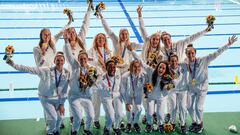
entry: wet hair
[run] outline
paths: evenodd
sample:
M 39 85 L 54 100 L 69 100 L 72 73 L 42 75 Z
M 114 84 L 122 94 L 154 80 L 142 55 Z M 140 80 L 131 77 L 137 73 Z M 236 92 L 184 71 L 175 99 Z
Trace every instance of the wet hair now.
M 187 54 L 187 53 L 189 49 L 189 48 L 193 48 L 195 53 L 198 51 L 193 47 L 193 44 L 188 44 L 186 49 L 185 50 L 185 54 Z
M 86 55 L 88 59 L 88 55 L 86 51 L 84 50 L 80 50 L 78 56 L 79 59 L 80 55 L 84 54 L 85 55 Z
M 44 31 L 49 31 L 50 35 L 50 39 L 48 43 L 48 46 L 49 44 L 51 48 L 54 49 L 54 42 L 52 41 L 51 34 L 50 30 L 48 28 L 45 28 L 41 29 L 40 33 L 40 37 L 39 46 L 41 49 L 43 41 L 42 36 Z
M 163 31 L 161 35 L 161 39 L 163 42 L 163 36 L 168 35 L 171 39 L 171 36 L 168 32 L 164 31 Z
M 166 70 L 164 74 L 163 73 L 163 77 L 165 74 L 170 74 L 169 66 L 167 65 L 169 65 L 167 61 L 161 61 L 161 62 L 160 61 L 154 70 L 152 76 L 152 82 L 153 86 L 156 86 L 158 75 L 158 69 L 161 63 L 162 63 L 166 65 Z
M 177 54 L 173 52 L 171 52 L 169 58 L 168 59 L 169 63 L 172 57 L 176 57 L 177 59 L 178 60 L 179 60 Z
M 130 72 L 132 72 L 133 66 L 135 63 L 139 63 L 141 66 L 141 62 L 138 60 L 134 60 L 132 61 L 131 62 L 129 68 Z
M 62 51 L 58 51 L 55 56 L 54 61 L 55 61 L 58 56 L 60 56 L 64 58 L 65 61 L 65 57 L 63 52 Z

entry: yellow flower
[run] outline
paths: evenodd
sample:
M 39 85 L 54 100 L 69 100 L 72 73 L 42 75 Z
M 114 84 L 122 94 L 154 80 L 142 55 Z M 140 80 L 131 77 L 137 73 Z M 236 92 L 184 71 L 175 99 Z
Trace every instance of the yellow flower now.
M 71 14 L 72 11 L 68 8 L 64 8 L 63 13 L 64 14 Z
M 149 92 L 152 91 L 153 88 L 152 83 L 145 83 L 144 86 Z
M 14 53 L 15 50 L 14 49 L 12 45 L 8 45 L 5 49 L 6 52 L 11 54 Z
M 96 69 L 94 67 L 90 67 L 88 70 L 88 74 L 91 75 L 93 75 L 95 73 Z
M 210 15 L 206 17 L 207 22 L 213 22 L 215 19 L 216 18 L 212 15 Z
M 47 48 L 48 47 L 48 43 L 42 43 L 42 47 L 45 48 Z
M 99 8 L 101 9 L 105 9 L 106 5 L 105 7 L 105 3 L 101 2 L 99 4 Z
M 167 123 L 165 124 L 164 125 L 164 130 L 169 133 L 170 132 L 174 129 L 173 128 L 172 124 L 168 123 Z
M 156 53 L 150 53 L 150 59 L 153 60 L 156 58 Z

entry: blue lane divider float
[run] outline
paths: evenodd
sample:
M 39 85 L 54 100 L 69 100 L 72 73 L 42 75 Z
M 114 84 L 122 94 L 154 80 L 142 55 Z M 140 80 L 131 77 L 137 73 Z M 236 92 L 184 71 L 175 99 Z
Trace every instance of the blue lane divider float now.
M 0 98 L 0 102 L 17 102 L 28 101 L 26 102 L 33 101 L 39 101 L 39 98 L 37 97 L 22 97 L 18 98 Z M 208 93 L 206 94 L 211 95 L 221 95 L 225 94 L 223 95 L 230 94 L 239 94 L 240 92 L 240 90 L 228 90 L 224 91 L 208 91 Z
M 126 9 L 121 0 L 118 0 L 119 3 L 121 7 L 129 22 L 131 27 L 132 27 L 133 31 L 135 34 L 139 43 L 143 43 L 143 41 L 140 34 L 139 33 L 134 24 Z

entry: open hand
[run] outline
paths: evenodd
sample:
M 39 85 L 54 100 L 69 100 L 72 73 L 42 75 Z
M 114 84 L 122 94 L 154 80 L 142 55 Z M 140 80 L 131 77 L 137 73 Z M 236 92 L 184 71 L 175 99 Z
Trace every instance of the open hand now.
M 229 37 L 228 42 L 229 45 L 231 45 L 235 42 L 237 41 L 238 37 L 236 35 L 232 35 L 234 36 Z

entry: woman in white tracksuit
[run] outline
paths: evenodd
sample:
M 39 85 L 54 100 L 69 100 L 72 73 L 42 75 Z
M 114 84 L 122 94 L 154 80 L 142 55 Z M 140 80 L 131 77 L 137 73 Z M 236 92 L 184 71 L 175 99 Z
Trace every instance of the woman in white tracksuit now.
M 140 133 L 141 131 L 141 129 L 139 125 L 139 119 L 141 115 L 142 110 L 141 106 L 142 106 L 143 88 L 145 83 L 147 79 L 147 75 L 142 70 L 141 62 L 138 60 L 133 60 L 130 64 L 130 71 L 126 72 L 122 77 L 122 83 L 121 92 L 123 96 L 126 105 L 126 109 L 127 121 L 128 123 L 125 130 L 127 133 L 131 132 L 132 124 L 136 132 Z
M 104 131 L 104 135 L 110 135 L 110 130 L 113 123 L 113 129 L 116 135 L 121 135 L 121 131 L 119 126 L 120 122 L 121 121 L 123 116 L 122 103 L 122 96 L 120 93 L 121 85 L 121 81 L 122 79 L 121 74 L 119 70 L 116 70 L 116 65 L 114 60 L 110 59 L 106 62 L 106 68 L 107 72 L 103 74 L 101 78 L 98 81 L 95 88 L 98 93 L 98 97 L 99 96 L 103 106 L 105 113 L 105 118 L 106 118 Z
M 189 131 L 197 133 L 201 133 L 203 129 L 203 105 L 207 94 L 208 86 L 208 67 L 209 63 L 215 59 L 226 50 L 228 49 L 230 45 L 237 41 L 237 37 L 235 36 L 231 36 L 233 37 L 229 37 L 228 42 L 227 44 L 220 48 L 215 52 L 203 57 L 197 58 L 196 57 L 196 49 L 191 46 L 193 45 L 191 45 L 186 49 L 187 61 L 189 72 L 190 74 L 188 98 L 188 110 L 190 115 L 192 119 L 192 123 L 190 127 L 189 126 Z
M 89 57 L 93 60 L 89 62 L 91 63 L 89 64 L 94 65 L 98 68 L 99 72 L 100 75 L 106 72 L 105 61 L 106 63 L 107 59 L 111 58 L 110 50 L 108 46 L 107 39 L 106 35 L 103 33 L 98 33 L 95 37 L 93 41 L 93 47 L 87 51 Z M 94 110 L 95 114 L 94 123 L 94 127 L 98 129 L 100 128 L 100 121 L 99 123 L 100 113 L 101 103 L 100 98 L 97 94 L 97 92 L 95 92 L 94 91 L 92 100 L 93 102 Z
M 20 71 L 38 75 L 40 78 L 40 82 L 38 88 L 38 95 L 44 111 L 45 113 L 45 118 L 47 125 L 46 129 L 47 135 L 59 135 L 60 133 L 60 126 L 63 118 L 62 118 L 64 114 L 64 103 L 67 98 L 67 90 L 70 76 L 69 71 L 63 68 L 63 67 L 65 60 L 63 54 L 64 53 L 57 53 L 57 54 L 54 58 L 55 67 L 30 67 L 22 65 L 14 64 L 12 60 L 8 59 L 7 58 L 7 63 L 17 70 Z
M 94 112 L 93 105 L 91 99 L 92 93 L 93 93 L 90 87 L 90 86 L 83 88 L 80 87 L 79 78 L 80 80 L 81 75 L 87 75 L 88 70 L 90 67 L 88 64 L 88 56 L 86 52 L 82 51 L 80 52 L 78 57 L 78 61 L 75 59 L 73 55 L 68 41 L 69 35 L 68 31 L 67 30 L 64 34 L 65 44 L 64 49 L 66 53 L 66 57 L 71 65 L 72 70 L 71 68 L 72 74 L 70 80 L 69 87 L 70 87 L 68 95 L 68 98 L 70 106 L 73 116 L 73 123 L 71 131 L 71 135 L 76 135 L 79 129 L 80 129 L 80 125 L 82 118 L 82 113 L 84 109 L 86 116 L 86 125 L 84 128 L 84 134 L 88 135 L 92 135 L 92 133 L 90 130 L 91 125 L 94 117 Z
M 88 7 L 87 12 L 86 12 L 82 22 L 82 25 L 78 34 L 77 33 L 74 27 L 71 27 L 67 29 L 69 33 L 70 37 L 69 36 L 69 40 L 68 42 L 70 43 L 71 51 L 75 59 L 78 60 L 78 56 L 80 51 L 82 50 L 86 50 L 86 37 L 89 26 L 90 20 L 90 18 L 91 8 L 89 3 Z M 68 68 L 70 72 L 71 75 L 71 65 L 68 61 L 68 59 L 67 58 Z M 70 111 L 70 120 L 72 124 L 73 116 L 72 118 L 71 108 L 69 109 Z M 64 52 L 64 49 L 63 50 Z M 83 121 L 82 122 L 83 124 Z
M 175 86 L 169 93 L 168 98 L 169 102 L 168 106 L 169 110 L 168 110 L 171 116 L 171 120 L 170 121 L 173 126 L 173 131 L 175 130 L 176 122 L 176 115 L 178 110 L 179 112 L 180 127 L 180 131 L 182 134 L 186 134 L 187 131 L 185 119 L 186 119 L 187 107 L 187 97 L 189 74 L 187 64 L 178 62 L 178 56 L 175 54 L 171 54 L 169 60 L 170 58 L 169 63 L 170 63 L 169 67 L 171 75 L 172 75 Z
M 162 57 L 161 51 L 160 50 L 161 46 L 160 45 L 160 39 L 161 35 L 160 31 L 154 33 L 150 36 L 149 37 L 145 28 L 144 22 L 142 16 L 142 7 L 139 5 L 137 9 L 138 16 L 140 29 L 141 35 L 144 41 L 144 44 L 142 48 L 142 58 L 145 63 L 149 63 L 150 61 L 150 57 L 151 53 L 155 53 L 156 55 L 156 64 L 161 61 Z
M 145 131 L 149 133 L 152 131 L 153 118 L 153 114 L 155 110 L 154 107 L 156 103 L 156 109 L 158 124 L 160 133 L 165 133 L 163 125 L 164 123 L 164 113 L 167 106 L 166 107 L 167 101 L 167 96 L 169 92 L 169 90 L 167 90 L 163 84 L 163 77 L 168 74 L 170 74 L 169 68 L 167 62 L 161 61 L 154 70 L 153 68 L 149 66 L 142 62 L 142 64 L 146 72 L 149 76 L 148 77 L 148 82 L 151 82 L 153 85 L 153 90 L 149 94 L 147 100 L 147 125 Z M 132 54 L 134 58 L 140 60 L 136 53 L 135 54 L 132 50 Z
M 58 33 L 53 37 L 51 37 L 51 33 L 49 29 L 47 28 L 43 28 L 40 32 L 40 38 L 39 45 L 33 48 L 33 53 L 36 65 L 39 67 L 45 66 L 50 67 L 54 65 L 54 58 L 56 53 L 56 49 L 55 46 L 57 42 L 63 34 L 63 32 L 71 23 L 72 22 L 70 18 L 69 21 L 67 25 Z
M 101 20 L 103 27 L 105 30 L 108 36 L 111 38 L 113 46 L 113 56 L 117 56 L 123 59 L 124 63 L 124 64 L 119 66 L 122 68 L 120 68 L 122 73 L 126 72 L 128 69 L 130 62 L 133 60 L 131 54 L 128 52 L 126 47 L 129 45 L 131 45 L 134 50 L 137 49 L 141 49 L 142 47 L 143 46 L 134 42 L 130 42 L 129 35 L 129 33 L 127 29 L 120 29 L 118 37 L 111 29 L 104 18 L 103 19 L 103 15 L 100 13 Z

